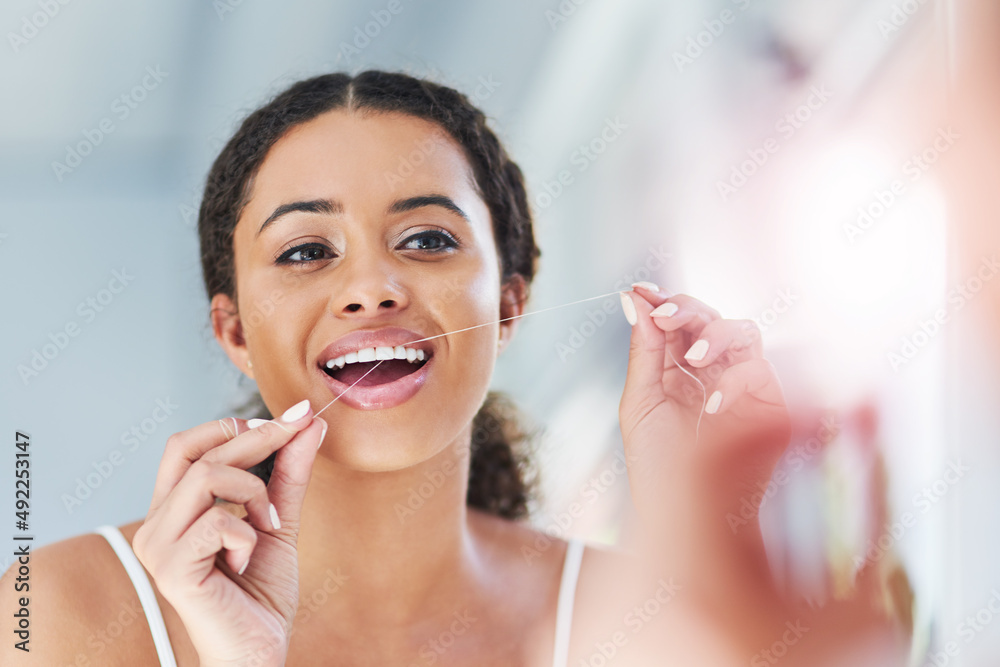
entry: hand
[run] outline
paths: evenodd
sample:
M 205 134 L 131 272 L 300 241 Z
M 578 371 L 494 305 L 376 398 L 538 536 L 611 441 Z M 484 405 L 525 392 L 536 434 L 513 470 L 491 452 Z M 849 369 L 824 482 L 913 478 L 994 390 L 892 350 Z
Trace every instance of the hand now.
M 753 665 L 753 655 L 784 636 L 790 621 L 811 629 L 783 662 L 812 666 L 840 664 L 841 651 L 867 646 L 878 658 L 862 663 L 858 652 L 849 664 L 903 665 L 908 647 L 894 623 L 872 600 L 883 600 L 877 573 L 868 567 L 859 573 L 854 596 L 814 611 L 781 591 L 773 582 L 757 520 L 734 531 L 726 517 L 739 516 L 742 502 L 761 495 L 790 439 L 790 418 L 774 368 L 763 358 L 760 331 L 751 320 L 726 320 L 705 304 L 687 295 L 669 296 L 638 284 L 632 293 L 622 293 L 635 307 L 628 372 L 619 412 L 633 498 L 652 550 L 652 567 L 682 582 L 684 601 L 723 642 L 734 642 Z M 662 311 L 674 313 L 653 318 L 651 311 L 666 304 Z M 687 373 L 694 375 L 706 387 L 704 391 Z M 706 415 L 700 412 L 707 396 Z
M 758 525 L 744 526 L 735 534 L 725 520 L 730 511 L 739 515 L 740 503 L 766 485 L 790 438 L 790 417 L 773 366 L 763 357 L 760 330 L 751 320 L 723 320 L 718 312 L 688 295 L 671 296 L 639 285 L 622 296 L 634 305 L 636 321 L 632 328 L 627 379 L 618 411 L 634 502 L 647 534 L 674 574 L 683 577 L 723 603 L 732 599 L 733 587 L 753 582 L 766 583 L 770 578 Z M 652 317 L 651 312 L 660 306 L 662 312 L 675 310 L 671 315 Z M 687 373 L 704 383 L 705 391 Z
M 169 437 L 160 466 L 149 512 L 133 539 L 133 549 L 161 592 L 182 619 L 203 665 L 242 665 L 252 656 L 257 665 L 283 665 L 287 654 L 289 634 L 298 603 L 297 543 L 302 504 L 319 444 L 325 435 L 326 422 L 313 416 L 307 403 L 305 412 L 290 420 L 285 417 L 248 429 L 245 421 L 232 419 L 209 422 Z M 276 452 L 274 468 L 268 484 L 246 470 Z M 215 503 L 217 498 L 246 507 L 244 520 Z M 272 526 L 272 503 L 281 526 Z

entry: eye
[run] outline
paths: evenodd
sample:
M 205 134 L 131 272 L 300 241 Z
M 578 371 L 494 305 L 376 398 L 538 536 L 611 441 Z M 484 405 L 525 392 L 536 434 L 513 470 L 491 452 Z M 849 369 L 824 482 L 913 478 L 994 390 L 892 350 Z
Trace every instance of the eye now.
M 313 262 L 332 258 L 331 251 L 324 245 L 316 242 L 301 244 L 290 248 L 281 254 L 275 261 L 276 264 L 300 264 Z
M 419 242 L 415 249 L 435 253 L 443 252 L 450 248 L 457 248 L 459 244 L 457 237 L 442 229 L 425 230 L 410 237 L 404 242 L 404 245 L 410 245 L 414 242 Z M 432 245 L 428 245 L 428 240 Z

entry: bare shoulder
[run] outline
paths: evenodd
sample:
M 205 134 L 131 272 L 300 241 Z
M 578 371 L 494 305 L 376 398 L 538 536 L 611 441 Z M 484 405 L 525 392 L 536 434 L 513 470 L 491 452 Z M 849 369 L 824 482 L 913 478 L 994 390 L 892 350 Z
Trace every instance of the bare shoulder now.
M 583 540 L 583 552 L 576 581 L 570 581 L 571 591 L 564 591 L 563 579 L 569 542 L 523 522 L 513 522 L 494 518 L 498 532 L 502 533 L 507 560 L 521 564 L 519 570 L 526 573 L 534 598 L 547 600 L 548 614 L 539 626 L 541 635 L 535 638 L 538 647 L 533 664 L 550 664 L 559 595 L 564 592 L 573 592 L 572 611 L 561 620 L 570 626 L 569 664 L 601 664 L 614 658 L 616 664 L 661 665 L 665 642 L 677 642 L 680 626 L 676 621 L 682 607 L 675 601 L 681 588 L 671 577 L 653 572 L 639 554 L 621 547 Z
M 31 551 L 24 566 L 15 560 L 0 580 L 0 614 L 9 619 L 21 608 L 27 608 L 27 651 L 17 648 L 14 641 L 4 641 L 0 646 L 0 664 L 72 665 L 77 666 L 126 664 L 128 659 L 155 656 L 155 648 L 137 595 L 120 561 L 104 537 L 93 532 L 65 539 Z M 141 522 L 120 527 L 129 539 Z

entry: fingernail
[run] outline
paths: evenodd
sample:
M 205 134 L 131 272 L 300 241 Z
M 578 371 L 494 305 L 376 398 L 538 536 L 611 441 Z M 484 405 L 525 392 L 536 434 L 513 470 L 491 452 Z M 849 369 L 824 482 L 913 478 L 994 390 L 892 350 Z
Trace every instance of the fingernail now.
M 324 419 L 323 421 L 323 427 L 320 440 L 317 449 L 321 447 L 324 441 L 329 425 Z
M 704 358 L 709 348 L 709 344 L 707 340 L 701 339 L 694 343 L 684 356 L 690 361 L 699 361 Z
M 270 521 L 271 519 L 272 528 L 276 530 L 281 528 L 281 524 L 275 507 L 272 502 L 269 505 Z
M 637 314 L 634 303 L 628 295 L 624 292 L 620 292 L 620 296 L 625 317 L 631 326 L 635 325 L 637 321 Z
M 304 400 L 287 409 L 281 416 L 281 420 L 287 423 L 293 422 L 305 416 L 308 412 L 310 408 L 310 403 L 308 399 L 304 399 Z
M 715 414 L 721 405 L 722 399 L 722 394 L 719 390 L 713 392 L 706 403 L 705 412 L 709 414 Z
M 248 557 L 246 561 L 243 565 L 239 570 L 237 574 L 242 575 L 246 569 L 249 564 L 250 558 Z
M 641 287 L 653 292 L 661 292 L 660 287 L 654 283 L 646 281 L 637 281 L 639 282 L 632 283 L 631 287 Z
M 268 420 L 256 418 L 247 421 L 247 426 L 251 429 L 256 428 L 262 424 L 266 423 Z
M 654 309 L 650 314 L 653 317 L 669 317 L 674 315 L 680 308 L 674 303 L 666 302 Z

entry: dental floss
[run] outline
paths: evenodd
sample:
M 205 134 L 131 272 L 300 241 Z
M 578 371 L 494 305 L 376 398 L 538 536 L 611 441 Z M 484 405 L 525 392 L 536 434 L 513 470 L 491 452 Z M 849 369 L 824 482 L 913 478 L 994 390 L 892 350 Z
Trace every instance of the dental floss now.
M 461 329 L 455 331 L 437 335 L 413 341 L 404 345 L 408 345 L 485 326 L 496 324 L 506 321 L 584 302 L 604 298 L 621 293 L 621 289 L 609 293 L 583 299 L 576 301 L 501 319 L 495 322 L 490 322 Z M 703 395 L 703 405 L 696 424 L 696 445 L 698 440 L 700 424 L 707 402 L 707 390 L 704 384 L 696 377 L 680 365 L 667 347 L 667 353 L 681 371 L 690 377 L 701 387 Z M 380 365 L 384 360 L 380 360 L 374 366 L 350 386 L 313 416 L 318 416 Z
M 700 425 L 702 418 L 705 413 L 705 409 L 707 404 L 707 389 L 703 383 L 695 376 L 680 365 L 674 357 L 668 347 L 666 347 L 667 354 L 674 362 L 677 368 L 694 380 L 701 388 L 703 395 L 703 404 L 696 423 L 696 435 L 695 444 L 697 445 L 699 438 Z
M 587 298 L 577 301 L 547 308 L 501 319 L 497 321 L 472 326 L 450 332 L 412 341 L 403 346 L 412 344 L 481 327 L 500 323 L 505 321 L 540 313 L 545 311 L 577 304 L 583 302 L 607 297 L 619 293 L 620 290 L 601 295 Z M 317 416 L 335 402 L 348 391 L 381 364 L 382 360 L 378 360 L 380 361 L 354 383 L 313 416 Z

